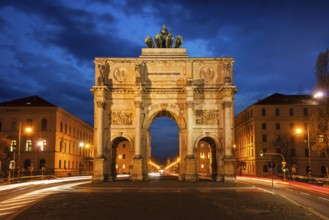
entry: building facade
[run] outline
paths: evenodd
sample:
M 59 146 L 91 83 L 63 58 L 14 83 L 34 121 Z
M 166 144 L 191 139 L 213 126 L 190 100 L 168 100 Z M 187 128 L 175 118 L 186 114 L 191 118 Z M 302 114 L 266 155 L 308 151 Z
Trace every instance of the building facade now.
M 63 176 L 92 174 L 93 166 L 92 160 L 94 155 L 93 138 L 93 128 L 89 125 L 61 108 L 37 96 L 32 96 L 24 98 L 0 103 L 0 131 L 8 136 L 11 141 L 11 145 L 10 149 L 12 159 L 15 163 L 14 175 L 48 175 Z
M 276 93 L 250 106 L 235 117 L 235 141 L 234 153 L 236 160 L 236 173 L 239 175 L 264 176 L 273 175 L 268 165 L 269 161 L 275 161 L 275 166 L 273 169 L 273 174 L 278 176 L 283 175 L 283 168 L 285 167 L 287 175 L 299 175 L 306 176 L 311 172 L 313 176 L 322 176 L 326 175 L 326 161 L 325 157 L 317 152 L 313 151 L 312 146 L 315 142 L 309 135 L 309 129 L 310 117 L 312 110 L 316 107 L 317 103 L 311 96 L 305 95 L 286 95 Z M 284 158 L 287 167 L 281 166 Z M 298 128 L 303 134 L 295 132 Z
M 93 180 L 94 182 L 111 181 L 115 177 L 116 157 L 114 149 L 123 141 L 128 141 L 133 150 L 133 158 L 131 164 L 131 179 L 136 180 L 143 180 L 148 178 L 149 166 L 151 159 L 151 140 L 149 128 L 154 119 L 161 117 L 169 117 L 176 121 L 179 128 L 179 152 L 180 164 L 178 179 L 185 181 L 198 181 L 198 164 L 199 156 L 197 149 L 200 141 L 207 142 L 213 149 L 212 159 L 216 165 L 212 170 L 212 175 L 216 181 L 235 181 L 234 168 L 234 160 L 232 155 L 234 111 L 234 95 L 237 90 L 233 82 L 233 58 L 188 58 L 185 48 L 142 48 L 142 54 L 137 58 L 95 58 L 95 85 L 90 89 L 94 95 L 95 146 L 96 150 Z

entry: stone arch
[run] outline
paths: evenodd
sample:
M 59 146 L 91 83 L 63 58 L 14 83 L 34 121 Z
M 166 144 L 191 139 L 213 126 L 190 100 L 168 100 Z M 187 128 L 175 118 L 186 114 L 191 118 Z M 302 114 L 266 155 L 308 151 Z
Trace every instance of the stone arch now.
M 222 142 L 220 140 L 216 135 L 208 134 L 205 134 L 201 135 L 195 140 L 194 145 L 195 150 L 198 146 L 198 143 L 203 139 L 209 139 L 209 138 L 213 140 L 215 145 L 216 145 L 216 149 L 219 151 L 222 151 L 223 150 L 222 146 Z
M 115 135 L 110 139 L 109 139 L 106 145 L 107 153 L 108 151 L 109 167 L 109 172 L 108 180 L 112 181 L 116 179 L 117 175 L 116 166 L 117 162 L 116 160 L 117 152 L 117 148 L 120 142 L 121 143 L 123 141 L 128 141 L 131 149 L 134 149 L 134 142 L 132 138 L 128 135 L 121 133 L 119 133 Z
M 217 136 L 209 134 L 202 134 L 204 135 L 200 135 L 196 140 L 194 144 L 194 148 L 197 153 L 198 151 L 198 144 L 202 141 L 208 143 L 210 147 L 212 162 L 210 167 L 211 169 L 211 176 L 212 180 L 216 180 L 219 172 L 218 173 L 218 168 L 220 163 L 219 156 L 222 151 L 223 153 L 222 146 L 220 139 Z M 196 155 L 196 158 L 200 160 L 201 160 L 200 155 Z M 199 170 L 199 167 L 196 168 Z
M 158 105 L 147 113 L 148 116 L 146 120 L 144 120 L 143 124 L 143 128 L 144 128 L 148 129 L 151 124 L 156 117 L 160 115 L 159 114 L 162 116 L 166 116 L 173 119 L 177 124 L 180 130 L 186 128 L 186 124 L 185 120 L 183 116 L 178 110 L 174 108 L 169 106 L 163 107 L 160 105 Z

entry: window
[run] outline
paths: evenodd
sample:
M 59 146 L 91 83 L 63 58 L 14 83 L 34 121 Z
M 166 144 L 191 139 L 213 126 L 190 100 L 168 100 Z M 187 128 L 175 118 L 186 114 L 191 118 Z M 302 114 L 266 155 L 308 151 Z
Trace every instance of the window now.
M 294 114 L 294 110 L 295 109 L 291 108 L 289 110 L 289 116 L 293 116 Z
M 61 168 L 61 160 L 59 160 L 59 168 Z
M 27 158 L 24 162 L 24 169 L 27 170 L 31 167 L 31 161 L 28 159 Z
M 293 131 L 294 127 L 294 123 L 290 123 L 289 127 L 290 125 L 290 129 L 292 129 Z
M 263 165 L 263 172 L 267 173 L 268 171 L 268 166 L 267 165 Z
M 46 140 L 42 140 L 38 142 L 38 146 L 40 151 L 45 151 L 46 147 L 46 143 L 47 145 Z
M 125 146 L 127 145 L 123 144 L 123 148 L 127 147 Z
M 308 116 L 308 109 L 306 108 L 304 108 L 303 112 L 304 116 Z
M 65 128 L 64 133 L 67 134 L 67 124 L 65 124 L 64 130 Z
M 125 164 L 123 164 L 122 167 L 124 170 L 126 168 Z
M 309 157 L 309 150 L 307 149 L 305 149 L 305 157 Z
M 290 143 L 295 143 L 295 136 L 293 134 L 290 138 Z
M 262 129 L 265 130 L 266 130 L 266 123 L 262 123 Z
M 11 131 L 17 131 L 18 130 L 17 127 L 17 119 L 16 121 L 15 119 L 11 121 Z
M 46 131 L 47 129 L 47 119 L 42 119 L 41 122 L 41 129 L 42 131 Z
M 60 140 L 60 152 L 64 151 L 63 150 L 63 140 Z
M 324 175 L 326 174 L 326 167 L 325 166 L 321 166 L 321 174 Z
M 262 116 L 266 116 L 266 109 L 264 108 L 262 108 L 261 112 Z
M 63 124 L 64 123 L 60 122 L 60 132 L 63 132 Z
M 10 149 L 11 152 L 16 151 L 16 148 L 17 144 L 16 140 L 11 140 L 11 144 Z
M 125 154 L 123 154 L 122 158 L 125 159 L 126 159 Z
M 30 152 L 28 151 L 32 151 L 32 140 L 26 140 L 25 149 L 25 151 Z
M 267 136 L 268 135 L 264 134 L 262 136 L 262 142 L 267 142 Z
M 43 159 L 41 159 L 39 163 L 39 169 L 45 168 L 46 166 L 46 161 Z
M 280 128 L 280 123 L 276 123 L 276 129 L 279 130 Z
M 267 148 L 262 148 L 262 151 L 264 155 L 267 154 Z
M 280 109 L 278 108 L 275 109 L 275 114 L 276 116 L 280 116 Z
M 32 119 L 27 119 L 27 125 L 28 127 L 32 127 Z
M 282 136 L 278 135 L 276 137 L 276 142 L 281 142 L 281 137 Z
M 296 150 L 294 149 L 290 149 L 290 155 L 291 157 L 295 157 L 296 155 Z

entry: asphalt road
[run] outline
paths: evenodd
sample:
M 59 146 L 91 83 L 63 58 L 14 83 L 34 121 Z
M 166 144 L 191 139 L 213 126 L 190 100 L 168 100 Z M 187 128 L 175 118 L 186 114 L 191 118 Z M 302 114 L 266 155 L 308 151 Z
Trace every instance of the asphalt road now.
M 250 178 L 240 177 L 239 180 L 241 182 L 245 182 L 249 184 L 252 184 L 258 187 L 266 190 L 270 192 L 274 192 L 275 194 L 283 196 L 293 202 L 297 204 L 307 208 L 315 211 L 322 215 L 326 216 L 329 220 L 329 189 L 322 187 L 309 184 L 301 183 L 292 181 L 288 181 L 274 180 L 274 187 L 272 190 L 272 184 L 270 180 L 264 181 L 260 181 L 263 179 L 254 177 Z
M 249 183 L 223 183 L 204 181 L 191 183 L 187 182 L 180 182 L 176 180 L 152 180 L 148 181 L 140 182 L 119 181 L 107 183 L 95 184 L 84 184 L 77 187 L 69 187 L 57 190 L 57 192 L 46 196 L 39 200 L 34 205 L 29 206 L 7 219 L 112 219 L 118 219 L 122 220 L 127 219 L 141 219 L 145 220 L 150 219 L 223 219 L 322 219 L 311 210 L 292 203 L 286 199 L 279 195 L 270 193 Z

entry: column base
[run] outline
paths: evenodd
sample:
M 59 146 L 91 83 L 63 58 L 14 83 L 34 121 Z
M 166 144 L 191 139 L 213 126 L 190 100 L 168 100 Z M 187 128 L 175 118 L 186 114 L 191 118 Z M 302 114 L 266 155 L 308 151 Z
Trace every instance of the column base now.
M 190 155 L 185 158 L 186 168 L 185 181 L 191 182 L 198 181 L 198 178 L 196 174 L 196 162 L 194 157 Z
M 143 160 L 142 157 L 139 157 L 137 156 L 133 158 L 133 164 L 131 178 L 132 181 L 143 181 L 142 164 Z
M 235 159 L 231 156 L 227 156 L 229 157 L 224 158 L 224 182 L 236 182 L 235 167 Z
M 94 164 L 93 168 L 94 167 L 93 171 L 92 180 L 93 183 L 100 183 L 104 182 L 104 158 L 94 158 Z

